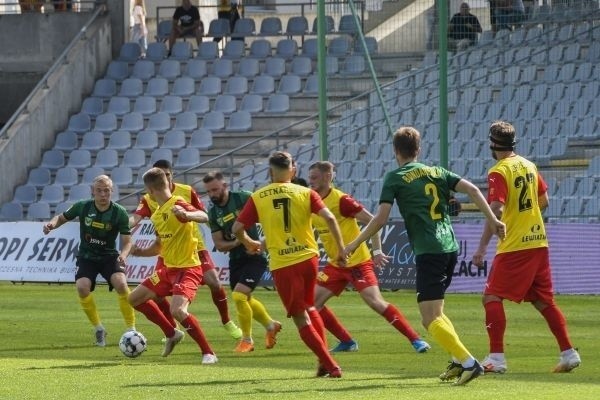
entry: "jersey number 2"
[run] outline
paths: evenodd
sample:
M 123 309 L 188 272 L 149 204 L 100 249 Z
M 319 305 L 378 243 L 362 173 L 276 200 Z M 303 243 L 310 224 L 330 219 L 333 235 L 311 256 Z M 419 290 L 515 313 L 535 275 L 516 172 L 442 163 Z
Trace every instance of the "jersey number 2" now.
M 437 220 L 442 218 L 442 215 L 435 210 L 438 205 L 440 203 L 436 185 L 431 183 L 429 183 L 425 185 L 425 191 L 426 195 L 429 195 L 433 197 L 433 200 L 430 206 L 430 215 L 432 220 Z

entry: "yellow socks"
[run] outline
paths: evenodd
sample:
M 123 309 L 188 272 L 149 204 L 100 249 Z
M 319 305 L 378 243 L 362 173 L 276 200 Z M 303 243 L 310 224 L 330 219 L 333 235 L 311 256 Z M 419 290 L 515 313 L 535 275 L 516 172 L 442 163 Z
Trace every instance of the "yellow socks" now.
M 271 317 L 262 303 L 253 297 L 249 299 L 250 308 L 251 306 L 253 313 L 253 318 L 262 325 L 266 328 L 269 328 L 269 324 L 271 323 L 272 319 Z
M 135 312 L 131 305 L 130 305 L 128 301 L 128 297 L 130 292 L 128 289 L 127 292 L 122 294 L 118 294 L 118 299 L 120 310 L 124 319 L 126 327 L 129 329 L 135 329 Z
M 472 356 L 460 340 L 451 323 L 446 322 L 447 318 L 446 316 L 436 318 L 428 327 L 427 330 L 440 345 L 455 358 L 460 361 L 464 362 L 472 358 Z
M 83 298 L 79 296 L 79 301 L 82 308 L 89 320 L 94 327 L 97 327 L 101 325 L 99 316 L 95 302 L 94 297 L 90 294 Z
M 253 310 L 249 303 L 248 296 L 241 292 L 233 291 L 232 294 L 232 298 L 234 301 L 236 307 L 238 318 L 238 322 L 244 338 L 252 338 L 252 326 Z

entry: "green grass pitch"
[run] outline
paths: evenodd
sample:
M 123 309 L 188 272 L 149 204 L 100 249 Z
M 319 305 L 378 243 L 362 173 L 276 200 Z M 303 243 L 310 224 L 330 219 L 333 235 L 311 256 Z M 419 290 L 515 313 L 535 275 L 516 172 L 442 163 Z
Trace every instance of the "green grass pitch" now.
M 360 344 L 360 352 L 335 355 L 343 370 L 343 379 L 314 378 L 316 359 L 302 343 L 292 322 L 286 318 L 276 293 L 260 288 L 255 294 L 284 326 L 276 347 L 270 351 L 264 348 L 264 329 L 255 323 L 254 334 L 257 345 L 253 353 L 238 355 L 233 352 L 235 343 L 224 331 L 206 288 L 202 288 L 190 309 L 198 318 L 219 358 L 219 364 L 203 366 L 196 344 L 187 337 L 168 358 L 159 357 L 162 347 L 160 330 L 137 313 L 137 327 L 149 340 L 148 350 L 138 359 L 128 359 L 121 354 L 117 344 L 123 328 L 115 294 L 100 286 L 96 292 L 96 301 L 104 324 L 109 333 L 107 348 L 93 347 L 93 331 L 79 307 L 74 285 L 14 284 L 0 282 L 0 399 L 267 399 L 409 399 L 462 400 L 469 399 L 520 400 L 555 399 L 596 400 L 600 398 L 600 332 L 598 296 L 558 296 L 557 300 L 567 317 L 573 342 L 579 348 L 583 362 L 573 373 L 555 374 L 550 372 L 558 359 L 558 349 L 541 316 L 529 305 L 506 304 L 508 321 L 506 348 L 509 371 L 502 375 L 486 375 L 463 387 L 454 387 L 436 378 L 445 368 L 449 358 L 420 325 L 414 293 L 408 291 L 384 292 L 386 299 L 399 307 L 415 327 L 433 347 L 427 354 L 416 354 L 406 339 L 366 306 L 355 292 L 346 292 L 338 299 L 332 299 L 329 304 Z M 488 351 L 480 296 L 449 294 L 446 300 L 446 311 L 467 347 L 481 360 Z M 235 319 L 234 305 L 230 301 L 230 314 Z M 330 347 L 336 340 L 329 335 Z

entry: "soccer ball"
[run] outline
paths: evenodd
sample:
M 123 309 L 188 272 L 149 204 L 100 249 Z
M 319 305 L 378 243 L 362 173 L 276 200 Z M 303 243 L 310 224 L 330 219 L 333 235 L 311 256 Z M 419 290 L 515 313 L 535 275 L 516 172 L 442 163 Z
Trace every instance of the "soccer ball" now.
M 147 341 L 143 334 L 137 331 L 130 330 L 132 331 L 126 331 L 122 336 L 119 342 L 119 347 L 122 353 L 127 357 L 134 358 L 139 356 L 146 350 L 147 346 Z

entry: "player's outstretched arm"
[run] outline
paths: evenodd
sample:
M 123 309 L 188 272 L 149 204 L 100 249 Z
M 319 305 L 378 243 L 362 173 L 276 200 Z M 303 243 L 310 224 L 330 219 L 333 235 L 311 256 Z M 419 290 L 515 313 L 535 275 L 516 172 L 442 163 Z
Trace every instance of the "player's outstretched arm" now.
M 354 252 L 359 245 L 373 236 L 377 232 L 382 228 L 387 221 L 391 210 L 392 204 L 386 203 L 381 203 L 378 208 L 376 213 L 368 224 L 354 240 L 347 244 L 344 250 L 344 256 L 347 257 L 353 252 Z
M 246 232 L 243 224 L 237 221 L 232 225 L 232 232 L 241 243 L 246 249 L 249 254 L 260 254 L 262 251 L 262 245 L 260 241 L 254 240 L 249 237 Z
M 67 220 L 63 215 L 62 212 L 61 214 L 56 215 L 49 221 L 43 226 L 43 234 L 47 234 L 52 230 L 56 229 L 61 226 L 68 221 Z
M 465 179 L 461 179 L 456 185 L 455 190 L 462 193 L 466 193 L 479 209 L 485 216 L 492 231 L 494 233 L 502 240 L 506 237 L 506 225 L 500 221 L 483 196 L 480 190 L 473 184 Z

